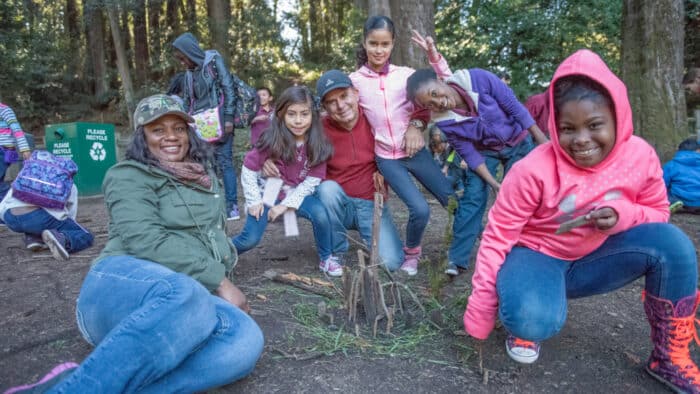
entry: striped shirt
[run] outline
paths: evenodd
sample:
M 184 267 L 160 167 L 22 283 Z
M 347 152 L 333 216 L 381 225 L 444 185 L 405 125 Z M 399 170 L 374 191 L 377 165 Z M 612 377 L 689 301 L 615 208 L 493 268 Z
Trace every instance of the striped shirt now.
M 0 146 L 7 148 L 16 148 L 21 152 L 29 151 L 30 149 L 24 133 L 12 109 L 8 106 L 0 102 Z

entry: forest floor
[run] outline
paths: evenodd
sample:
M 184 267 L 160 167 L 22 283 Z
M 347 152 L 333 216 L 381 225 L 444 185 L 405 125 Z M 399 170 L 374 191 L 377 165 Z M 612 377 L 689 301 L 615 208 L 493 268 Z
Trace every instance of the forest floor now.
M 472 268 L 449 282 L 434 268 L 443 255 L 444 233 L 447 211 L 431 200 L 431 219 L 424 238 L 424 257 L 418 275 L 411 279 L 399 277 L 417 296 L 426 313 L 414 305 L 408 307 L 409 313 L 398 316 L 390 334 L 384 333 L 384 322 L 380 323 L 376 339 L 368 329 L 362 329 L 357 336 L 354 328 L 345 324 L 342 296 L 327 298 L 266 279 L 263 272 L 274 269 L 325 279 L 319 271 L 309 223 L 301 219 L 299 237 L 285 237 L 282 224 L 272 223 L 257 248 L 241 256 L 235 270 L 235 282 L 247 295 L 252 307 L 252 315 L 262 328 L 266 338 L 265 350 L 253 374 L 237 383 L 211 391 L 215 393 L 328 393 L 409 392 L 430 393 L 473 392 L 477 393 L 622 392 L 649 393 L 666 392 L 665 388 L 644 372 L 644 363 L 651 350 L 648 327 L 640 298 L 643 285 L 641 280 L 612 293 L 570 301 L 568 321 L 560 334 L 544 343 L 540 358 L 534 365 L 526 366 L 510 361 L 504 350 L 505 331 L 498 327 L 479 351 L 477 343 L 463 334 L 462 316 L 471 285 Z M 0 227 L 0 317 L 0 390 L 35 380 L 61 361 L 82 361 L 92 349 L 81 337 L 76 325 L 74 305 L 83 278 L 107 239 L 107 215 L 101 197 L 81 198 L 78 220 L 97 236 L 94 246 L 59 264 L 46 252 L 34 254 L 23 249 L 22 236 Z M 673 215 L 671 221 L 683 229 L 700 247 L 700 216 Z M 388 201 L 399 227 L 405 226 L 407 211 L 395 195 Z M 232 235 L 241 231 L 244 220 L 229 222 L 227 232 Z M 692 356 L 700 361 L 700 351 L 693 345 Z M 328 314 L 336 316 L 329 322 Z

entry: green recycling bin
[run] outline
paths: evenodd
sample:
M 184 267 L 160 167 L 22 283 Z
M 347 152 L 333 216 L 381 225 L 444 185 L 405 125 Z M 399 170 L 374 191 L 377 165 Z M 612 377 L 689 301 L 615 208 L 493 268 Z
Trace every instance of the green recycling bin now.
M 45 140 L 46 150 L 57 156 L 71 158 L 78 166 L 78 172 L 73 179 L 81 195 L 96 195 L 102 193 L 101 187 L 106 171 L 117 162 L 115 143 L 114 125 L 109 124 L 74 122 L 70 123 L 47 125 L 45 129 Z

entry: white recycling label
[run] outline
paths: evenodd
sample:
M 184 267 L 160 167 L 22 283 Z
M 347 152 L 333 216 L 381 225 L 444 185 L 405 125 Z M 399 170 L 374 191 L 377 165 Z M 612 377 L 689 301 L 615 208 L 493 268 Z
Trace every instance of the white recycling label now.
M 106 156 L 106 151 L 104 148 L 103 144 L 99 142 L 94 142 L 90 150 L 89 154 L 93 161 L 101 161 L 105 160 Z

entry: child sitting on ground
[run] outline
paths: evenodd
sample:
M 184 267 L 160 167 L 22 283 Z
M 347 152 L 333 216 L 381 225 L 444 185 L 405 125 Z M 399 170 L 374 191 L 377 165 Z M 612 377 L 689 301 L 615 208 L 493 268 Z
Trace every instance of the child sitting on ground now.
M 91 246 L 93 242 L 93 235 L 87 230 L 76 222 L 78 190 L 74 184 L 68 199 L 63 209 L 43 208 L 13 197 L 13 189 L 9 190 L 5 197 L 0 203 L 0 216 L 10 230 L 24 234 L 24 242 L 27 249 L 33 251 L 39 251 L 49 248 L 54 258 L 61 261 L 69 260 L 69 253 L 75 253 Z
M 672 205 L 683 204 L 680 208 L 673 212 L 684 212 L 696 214 L 700 214 L 700 142 L 697 137 L 692 137 L 685 140 L 679 145 L 678 150 L 674 158 L 663 166 L 663 175 L 666 186 L 669 199 Z
M 333 243 L 330 219 L 326 208 L 314 194 L 316 188 L 326 176 L 326 162 L 332 154 L 333 148 L 325 136 L 320 121 L 318 111 L 314 105 L 312 93 L 305 86 L 293 86 L 284 91 L 280 97 L 275 109 L 275 116 L 271 126 L 263 133 L 255 146 L 245 156 L 241 173 L 241 181 L 245 196 L 247 216 L 246 222 L 241 233 L 231 240 L 240 255 L 255 247 L 260 241 L 268 223 L 290 211 L 311 221 L 320 262 L 319 269 L 332 276 L 342 276 L 342 267 L 337 257 L 332 254 Z M 279 170 L 284 185 L 273 206 L 263 205 L 263 193 L 259 185 L 264 164 L 268 159 L 272 159 Z
M 698 301 L 696 252 L 692 242 L 679 228 L 668 223 L 669 211 L 660 163 L 653 147 L 633 133 L 632 114 L 624 83 L 610 70 L 599 56 L 588 50 L 581 50 L 568 57 L 556 70 L 549 91 L 551 143 L 544 144 L 514 165 L 505 178 L 489 217 L 478 252 L 470 297 L 464 318 L 465 330 L 474 338 L 485 340 L 493 329 L 498 316 L 507 332 L 506 349 L 510 358 L 522 363 L 531 363 L 538 359 L 541 342 L 556 335 L 566 323 L 567 300 L 609 292 L 644 277 L 643 303 L 651 329 L 653 349 L 645 368 L 651 375 L 676 391 L 698 393 L 700 389 L 700 371 L 689 355 L 689 345 L 696 332 L 694 324 Z

